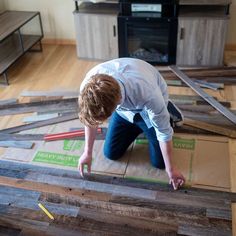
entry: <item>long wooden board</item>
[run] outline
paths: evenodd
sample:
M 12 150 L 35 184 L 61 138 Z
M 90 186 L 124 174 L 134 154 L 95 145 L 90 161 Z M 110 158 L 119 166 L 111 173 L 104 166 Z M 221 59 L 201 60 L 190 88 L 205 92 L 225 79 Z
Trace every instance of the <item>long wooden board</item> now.
M 216 100 L 211 96 L 208 94 L 197 85 L 185 74 L 175 66 L 170 66 L 170 69 L 183 81 L 190 87 L 198 94 L 203 98 L 216 109 L 226 117 L 232 122 L 235 124 L 236 124 L 236 117 L 233 113 L 223 106 Z
M 72 111 L 74 112 L 78 110 L 78 99 L 76 98 L 69 98 L 67 99 L 58 99 L 54 100 L 42 101 L 26 103 L 11 104 L 5 105 L 1 105 L 0 108 L 0 116 L 11 115 L 13 115 L 23 113 L 40 112 L 44 111 L 48 111 L 53 112 L 53 111 L 57 112 L 59 111 L 63 112 L 68 111 Z
M 0 130 L 0 133 L 4 133 L 11 134 L 23 131 L 32 129 L 49 125 L 54 124 L 71 120 L 78 119 L 78 114 L 72 114 L 68 115 L 65 115 L 58 117 L 50 119 L 44 121 L 34 122 L 30 124 L 27 124 L 14 127 L 10 128 L 8 128 Z
M 225 236 L 231 234 L 231 202 L 235 201 L 235 194 L 230 193 L 190 188 L 185 188 L 178 191 L 173 191 L 166 185 L 141 183 L 118 178 L 92 175 L 85 179 L 80 178 L 78 172 L 16 163 L 0 161 L 0 197 L 5 207 L 0 206 L 0 214 L 5 216 L 0 216 L 0 227 L 18 228 L 32 233 L 41 231 L 45 236 L 49 232 L 63 233 L 63 235 L 76 235 L 76 233 L 70 234 L 70 230 L 79 230 L 83 229 L 86 232 L 87 227 L 98 235 L 126 235 L 124 236 L 132 235 L 136 236 L 147 235 L 175 235 L 182 232 L 187 235 L 198 230 L 206 235 L 208 234 L 217 235 L 223 232 Z M 55 221 L 48 223 L 49 219 L 37 207 L 35 200 L 43 203 L 48 208 L 55 218 Z M 9 199 L 5 193 L 6 189 L 13 193 Z M 26 198 L 21 194 L 26 191 Z M 49 230 L 51 226 L 57 227 L 52 230 Z

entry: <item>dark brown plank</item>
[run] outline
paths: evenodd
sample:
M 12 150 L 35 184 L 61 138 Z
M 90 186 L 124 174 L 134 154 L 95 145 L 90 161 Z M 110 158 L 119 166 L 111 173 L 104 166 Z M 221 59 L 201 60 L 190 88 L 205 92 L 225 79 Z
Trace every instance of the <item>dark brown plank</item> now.
M 187 76 L 192 77 L 199 79 L 206 77 L 227 77 L 236 78 L 236 67 L 224 67 L 220 68 L 210 68 L 192 69 L 184 69 L 182 70 Z M 160 72 L 164 79 L 173 79 L 175 80 L 179 78 L 170 70 L 161 70 Z

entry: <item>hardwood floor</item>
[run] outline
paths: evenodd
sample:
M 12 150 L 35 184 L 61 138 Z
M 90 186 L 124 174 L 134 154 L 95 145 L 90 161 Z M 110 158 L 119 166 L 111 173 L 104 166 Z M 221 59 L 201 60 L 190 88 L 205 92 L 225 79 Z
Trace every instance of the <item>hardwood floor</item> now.
M 14 98 L 18 98 L 22 101 L 24 99 L 19 97 L 21 92 L 25 90 L 39 90 L 43 91 L 54 90 L 79 90 L 79 87 L 82 80 L 87 71 L 95 65 L 99 63 L 98 61 L 78 60 L 75 46 L 71 45 L 67 46 L 59 45 L 43 45 L 43 53 L 27 53 L 14 64 L 8 71 L 9 86 L 1 85 L 0 88 L 0 100 Z M 0 128 L 6 128 L 21 124 L 22 118 L 26 115 L 17 115 L 13 116 L 8 116 L 0 117 Z
M 230 66 L 236 66 L 236 51 L 225 51 L 224 57 L 225 65 Z
M 76 51 L 75 46 L 71 45 L 70 46 L 56 45 L 43 45 L 43 53 L 27 53 L 14 64 L 8 71 L 8 75 L 10 86 L 0 86 L 0 99 L 6 99 L 14 97 L 18 97 L 22 90 L 40 90 L 63 89 L 79 89 L 80 84 L 86 72 L 98 62 L 94 61 L 77 60 Z

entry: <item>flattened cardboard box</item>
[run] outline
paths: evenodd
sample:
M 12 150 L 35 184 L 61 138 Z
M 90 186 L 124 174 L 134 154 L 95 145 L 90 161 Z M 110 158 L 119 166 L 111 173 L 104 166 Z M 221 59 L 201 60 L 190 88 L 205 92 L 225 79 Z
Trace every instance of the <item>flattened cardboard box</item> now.
M 8 148 L 5 152 L 1 157 L 3 159 L 26 162 L 33 164 L 51 166 L 51 167 L 71 169 L 77 169 L 79 159 L 83 152 L 85 142 L 82 140 L 61 140 L 59 141 L 55 141 L 49 142 L 39 141 L 35 142 L 34 148 L 29 150 L 25 150 L 14 148 Z M 123 176 L 126 168 L 130 153 L 131 147 L 129 149 L 121 160 L 117 161 L 112 161 L 105 158 L 103 154 L 103 150 L 104 140 L 96 140 L 94 145 L 92 167 L 92 173 L 101 173 L 107 175 Z M 25 132 L 26 133 L 36 133 L 38 134 L 67 132 L 72 128 L 83 128 L 83 125 L 77 120 L 57 124 L 52 126 L 44 127 Z
M 186 179 L 186 184 L 199 187 L 216 189 L 226 191 L 228 191 L 230 187 L 228 141 L 228 138 L 217 136 L 207 136 L 179 134 L 175 134 L 173 138 L 173 163 L 182 173 Z M 168 176 L 164 170 L 159 170 L 151 166 L 149 158 L 148 144 L 147 140 L 140 140 L 135 142 L 125 175 L 126 178 L 140 179 L 149 181 L 169 183 Z
M 182 172 L 186 179 L 186 183 L 192 186 L 217 189 L 227 191 L 230 187 L 228 141 L 227 137 L 179 134 L 175 134 L 173 141 L 173 164 Z M 151 166 L 149 158 L 148 144 L 146 139 L 142 139 L 134 142 L 124 156 L 118 161 L 111 161 L 105 158 L 103 154 L 103 150 L 104 140 L 96 140 L 94 147 L 92 167 L 92 172 L 116 176 L 125 176 L 126 178 L 141 179 L 143 180 L 168 183 L 168 176 L 164 170 L 159 170 Z M 52 166 L 58 168 L 77 168 L 78 162 L 84 148 L 84 141 L 78 140 L 64 140 L 60 141 L 46 142 L 41 141 L 36 143 L 34 149 L 30 150 L 25 150 L 13 148 L 8 148 L 1 158 L 11 160 L 28 162 L 32 164 Z M 79 121 L 75 120 L 48 127 L 44 127 L 34 130 L 30 133 L 56 133 L 69 131 L 72 128 L 79 128 L 83 127 Z

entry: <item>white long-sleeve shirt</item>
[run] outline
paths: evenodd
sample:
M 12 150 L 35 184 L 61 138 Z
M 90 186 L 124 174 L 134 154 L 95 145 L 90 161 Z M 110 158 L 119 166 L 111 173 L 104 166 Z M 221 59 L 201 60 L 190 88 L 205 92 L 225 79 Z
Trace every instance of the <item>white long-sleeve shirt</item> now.
M 92 76 L 96 74 L 108 74 L 118 81 L 121 89 L 121 93 L 122 97 L 121 102 L 117 107 L 116 110 L 119 115 L 125 119 L 133 123 L 133 119 L 136 113 L 140 113 L 148 128 L 154 127 L 158 141 L 168 141 L 172 139 L 173 131 L 172 127 L 170 125 L 170 117 L 167 109 L 168 97 L 167 85 L 158 70 L 146 62 L 138 59 L 130 58 L 120 58 L 112 60 L 100 64 L 91 69 L 86 75 L 79 90 L 82 91 L 86 83 L 88 83 Z

